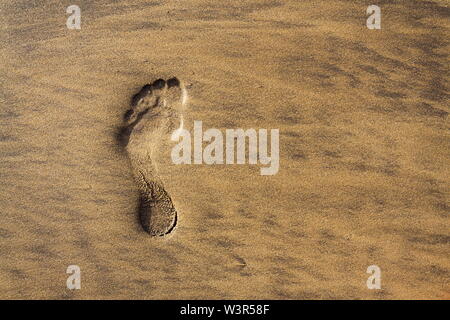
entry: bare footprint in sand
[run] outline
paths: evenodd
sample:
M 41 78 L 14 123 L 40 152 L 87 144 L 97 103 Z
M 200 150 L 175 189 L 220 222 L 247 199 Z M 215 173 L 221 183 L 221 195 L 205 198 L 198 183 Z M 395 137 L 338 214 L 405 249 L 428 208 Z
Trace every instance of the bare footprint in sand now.
M 134 176 L 139 188 L 140 192 L 139 219 L 144 230 L 153 236 L 162 236 L 170 233 L 177 224 L 177 214 L 170 197 L 164 188 L 163 183 L 158 175 L 158 164 L 154 159 L 162 159 L 157 155 L 166 147 L 172 132 L 183 125 L 182 112 L 187 98 L 186 90 L 177 78 L 172 78 L 166 81 L 159 79 L 150 84 L 145 85 L 131 100 L 131 109 L 126 112 L 124 118 L 125 125 L 120 133 L 120 141 L 125 148 L 131 163 Z M 171 161 L 170 158 L 163 161 Z

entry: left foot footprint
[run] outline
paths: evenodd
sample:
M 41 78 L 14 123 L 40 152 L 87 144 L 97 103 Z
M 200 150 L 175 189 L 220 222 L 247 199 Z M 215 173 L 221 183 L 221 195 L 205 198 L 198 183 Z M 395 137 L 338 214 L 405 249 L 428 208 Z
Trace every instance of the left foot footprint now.
M 132 99 L 131 104 L 132 108 L 124 114 L 125 127 L 122 129 L 120 137 L 129 157 L 134 175 L 140 191 L 139 219 L 144 230 L 153 236 L 162 236 L 171 232 L 177 224 L 177 214 L 170 197 L 165 190 L 162 182 L 157 173 L 157 167 L 153 155 L 160 152 L 165 140 L 169 140 L 172 132 L 179 127 L 182 120 L 182 110 L 186 97 L 186 92 L 184 87 L 177 78 L 172 78 L 166 81 L 159 79 L 150 84 L 144 86 Z

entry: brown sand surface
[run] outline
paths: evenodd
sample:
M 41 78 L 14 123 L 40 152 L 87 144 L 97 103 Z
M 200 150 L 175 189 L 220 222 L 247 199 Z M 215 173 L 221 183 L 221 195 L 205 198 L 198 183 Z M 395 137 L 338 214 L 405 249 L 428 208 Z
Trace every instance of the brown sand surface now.
M 210 1 L 202 0 L 168 1 L 121 0 L 77 1 L 82 11 L 82 30 L 66 29 L 66 8 L 70 2 L 6 0 L 0 2 L 0 278 L 0 299 L 52 299 L 125 298 L 138 299 L 219 299 L 238 298 L 261 299 L 395 299 L 419 298 L 448 299 L 450 295 L 449 169 L 450 151 L 448 91 L 449 1 L 376 1 L 382 10 L 382 30 L 368 30 L 366 24 L 367 1 L 318 0 L 314 1 Z M 179 215 L 178 227 L 166 238 L 153 238 L 141 230 L 136 214 L 138 194 L 126 156 L 115 138 L 132 95 L 146 82 L 175 75 L 191 85 L 185 126 L 191 128 L 194 120 L 202 120 L 205 128 L 275 128 L 280 130 L 280 171 L 274 176 L 261 176 L 257 165 L 184 165 L 166 174 L 167 185 Z M 82 290 L 66 289 L 66 268 L 73 263 L 81 267 Z M 369 290 L 366 285 L 368 265 L 378 265 L 382 272 L 382 290 Z

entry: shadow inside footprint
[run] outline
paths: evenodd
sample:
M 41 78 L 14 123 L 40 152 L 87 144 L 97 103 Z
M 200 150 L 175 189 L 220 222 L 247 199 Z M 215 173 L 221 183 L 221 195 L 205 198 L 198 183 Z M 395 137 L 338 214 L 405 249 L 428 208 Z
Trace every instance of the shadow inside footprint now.
M 128 144 L 130 137 L 131 134 L 134 128 L 139 122 L 142 118 L 149 110 L 149 108 L 148 108 L 136 115 L 136 120 L 129 124 L 120 128 L 116 138 L 121 147 L 125 148 Z M 131 116 L 134 112 L 132 109 L 128 109 L 124 116 L 124 121 L 127 122 L 130 120 Z

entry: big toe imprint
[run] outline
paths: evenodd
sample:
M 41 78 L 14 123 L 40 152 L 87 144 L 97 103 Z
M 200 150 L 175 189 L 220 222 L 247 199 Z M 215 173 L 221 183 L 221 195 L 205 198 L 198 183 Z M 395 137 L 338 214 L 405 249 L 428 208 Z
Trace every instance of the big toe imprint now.
M 184 103 L 183 94 L 185 90 L 177 78 L 172 78 L 166 81 L 159 79 L 150 84 L 146 85 L 132 98 L 131 107 L 124 115 L 125 126 L 121 130 L 120 139 L 128 154 L 134 175 L 140 191 L 139 220 L 144 230 L 153 236 L 161 236 L 169 234 L 177 224 L 177 212 L 174 207 L 171 198 L 164 188 L 163 181 L 158 175 L 157 169 L 160 159 L 161 148 L 167 145 L 166 140 L 170 139 L 170 132 L 177 128 L 181 120 L 181 107 Z

